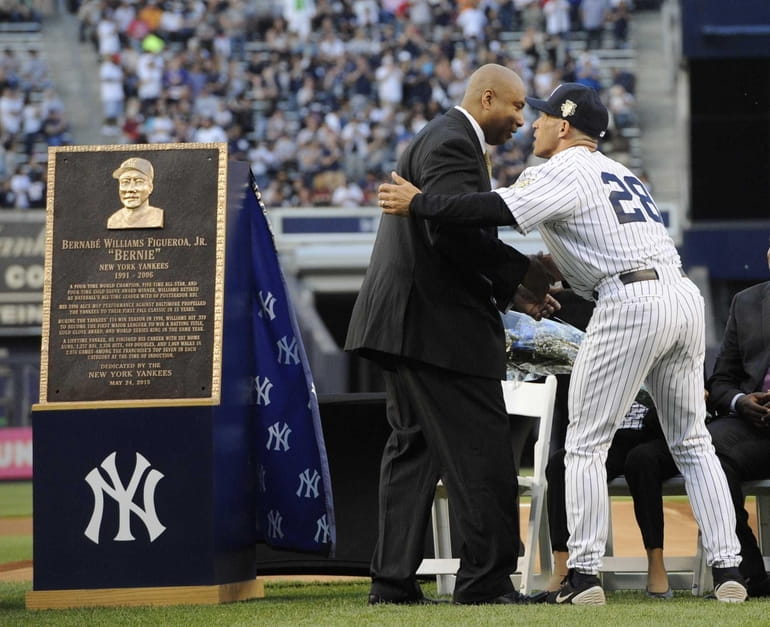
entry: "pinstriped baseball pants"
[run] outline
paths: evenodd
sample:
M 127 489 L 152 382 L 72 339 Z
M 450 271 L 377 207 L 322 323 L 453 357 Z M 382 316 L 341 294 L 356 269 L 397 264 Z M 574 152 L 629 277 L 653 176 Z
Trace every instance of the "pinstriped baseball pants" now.
M 683 476 L 693 511 L 702 533 L 708 566 L 727 567 L 738 565 L 740 547 L 735 533 L 736 519 L 727 483 L 705 425 L 704 374 L 705 329 L 703 300 L 698 289 L 690 280 L 679 275 L 679 268 L 659 269 L 660 279 L 623 285 L 616 279 L 600 284 L 598 301 L 573 368 L 568 399 L 570 420 L 565 443 L 565 484 L 568 527 L 570 531 L 568 567 L 594 574 L 599 571 L 607 537 L 609 499 L 607 494 L 605 460 L 614 433 L 643 383 L 647 385 L 658 411 L 662 428 L 675 462 Z

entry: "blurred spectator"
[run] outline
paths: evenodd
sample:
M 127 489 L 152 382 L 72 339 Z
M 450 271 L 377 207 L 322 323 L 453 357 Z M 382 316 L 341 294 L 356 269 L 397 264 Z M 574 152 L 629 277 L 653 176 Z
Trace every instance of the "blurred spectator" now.
M 583 52 L 578 57 L 575 70 L 575 82 L 583 84 L 600 92 L 602 88 L 600 76 L 600 61 L 597 56 L 588 52 Z
M 534 94 L 536 98 L 546 99 L 560 81 L 558 73 L 554 69 L 551 61 L 546 59 L 540 63 L 533 77 Z
M 0 59 L 0 71 L 5 78 L 6 84 L 10 86 L 18 86 L 19 80 L 19 76 L 21 69 L 21 63 L 13 48 L 5 48 Z
M 252 172 L 259 187 L 266 187 L 270 176 L 279 164 L 275 154 L 266 141 L 262 140 L 249 150 L 247 157 L 250 163 Z
M 331 202 L 332 206 L 345 207 L 350 207 L 354 208 L 362 205 L 364 197 L 363 191 L 358 183 L 354 181 L 349 181 L 335 188 L 332 195 Z
M 42 111 L 44 118 L 48 117 L 51 111 L 55 110 L 63 114 L 64 109 L 64 105 L 61 98 L 54 88 L 47 88 L 43 93 L 42 98 L 40 102 Z
M 0 142 L 0 181 L 7 180 L 9 173 L 9 154 L 10 142 Z
M 592 50 L 602 47 L 604 29 L 610 7 L 609 0 L 582 0 L 580 4 L 581 26 L 586 34 L 586 46 L 588 50 Z
M 528 67 L 533 69 L 539 66 L 540 60 L 544 54 L 543 47 L 543 33 L 533 26 L 528 26 L 521 37 L 520 42 L 521 51 L 525 56 Z
M 69 124 L 65 118 L 62 111 L 55 108 L 49 110 L 43 124 L 43 133 L 49 146 L 57 146 L 68 145 L 72 142 L 69 133 Z
M 634 127 L 638 125 L 635 109 L 635 100 L 633 95 L 627 92 L 623 86 L 619 84 L 614 84 L 609 88 L 607 98 L 607 106 L 611 114 L 615 127 L 620 130 L 630 127 Z
M 144 118 L 141 113 L 141 109 L 140 104 L 137 98 L 133 97 L 126 101 L 125 112 L 125 117 L 121 127 L 121 131 L 124 143 L 145 143 L 149 142 L 143 129 Z
M 544 16 L 539 0 L 522 0 L 520 12 L 521 18 L 521 25 L 524 30 L 532 28 L 536 31 L 541 32 L 544 30 Z
M 320 42 L 318 44 L 318 56 L 320 61 L 330 63 L 343 56 L 345 52 L 345 47 L 342 41 L 333 28 L 331 20 L 325 20 L 323 26 L 323 31 Z
M 159 102 L 150 106 L 146 114 L 146 121 L 144 127 L 146 138 L 149 143 L 165 143 L 174 141 L 175 135 L 175 125 L 168 111 L 167 106 L 164 102 Z
M 127 43 L 127 32 L 131 24 L 136 17 L 136 11 L 135 4 L 126 0 L 120 0 L 117 6 L 113 11 L 110 18 L 115 22 L 118 34 L 121 39 L 121 47 Z
M 409 19 L 412 26 L 424 36 L 428 35 L 433 18 L 430 0 L 411 0 L 409 8 Z
M 611 8 L 609 19 L 612 25 L 614 44 L 616 48 L 621 49 L 628 47 L 629 25 L 630 15 L 628 3 L 624 0 L 611 0 L 614 6 Z
M 467 43 L 473 40 L 480 42 L 485 40 L 485 27 L 487 22 L 485 14 L 477 5 L 475 1 L 471 0 L 465 2 L 461 2 L 457 19 L 457 23 Z
M 22 119 L 24 108 L 24 99 L 22 91 L 14 86 L 6 86 L 3 90 L 0 96 L 0 131 L 2 131 L 4 138 L 13 139 L 19 136 L 22 128 Z
M 16 197 L 11 187 L 10 179 L 0 179 L 0 209 L 13 209 L 16 205 Z
M 193 32 L 187 25 L 185 14 L 185 6 L 181 1 L 167 2 L 161 17 L 157 31 L 158 35 L 167 42 L 184 44 L 192 36 Z M 237 25 L 233 23 L 234 31 Z
M 543 7 L 546 23 L 545 34 L 563 37 L 568 36 L 571 28 L 571 21 L 570 14 L 571 8 L 568 0 L 545 0 Z
M 27 189 L 28 208 L 33 209 L 44 209 L 46 206 L 46 201 L 47 185 L 45 180 L 45 176 L 42 169 L 36 168 L 29 171 L 29 185 Z
M 299 36 L 302 41 L 306 41 L 309 37 L 311 29 L 311 22 L 316 13 L 316 9 L 314 0 L 283 0 L 283 14 L 289 30 Z
M 22 62 L 18 73 L 21 89 L 26 92 L 35 91 L 41 91 L 51 84 L 48 64 L 41 57 L 37 49 L 32 48 L 27 51 L 26 57 Z
M 101 57 L 108 57 L 119 53 L 121 49 L 121 45 L 117 25 L 110 14 L 104 12 L 96 27 L 97 45 L 98 52 Z
M 199 127 L 193 132 L 193 141 L 198 142 L 208 143 L 227 142 L 227 135 L 222 127 L 214 123 L 213 119 L 209 116 L 205 116 L 201 119 Z
M 228 158 L 238 161 L 247 161 L 249 153 L 249 140 L 244 137 L 242 128 L 235 123 L 227 129 L 227 152 Z
M 371 26 L 377 24 L 379 17 L 379 8 L 377 0 L 353 0 L 352 5 L 353 11 L 355 15 L 357 24 L 362 27 Z
M 25 153 L 29 158 L 33 153 L 35 142 L 41 140 L 43 136 L 42 130 L 44 117 L 40 103 L 28 100 L 24 106 L 23 115 L 22 130 L 24 139 Z
M 400 67 L 396 63 L 392 54 L 386 54 L 382 60 L 382 64 L 375 72 L 375 78 L 377 82 L 377 90 L 379 101 L 383 106 L 394 108 L 401 104 L 403 96 L 403 73 Z
M 149 52 L 144 52 L 139 57 L 136 70 L 137 70 L 138 86 L 137 93 L 141 102 L 142 112 L 146 114 L 149 109 L 156 104 L 161 96 L 163 89 L 163 83 L 164 61 L 161 55 Z
M 123 117 L 125 97 L 123 83 L 123 72 L 118 54 L 108 55 L 104 56 L 99 70 L 100 86 L 100 93 L 103 111 L 103 121 L 102 134 L 111 136 L 119 134 L 119 124 Z
M 98 45 L 96 30 L 97 26 L 102 18 L 102 4 L 101 0 L 83 0 L 78 10 L 77 14 L 79 22 L 79 39 L 81 43 L 92 43 L 96 48 Z
M 159 29 L 162 19 L 163 11 L 159 6 L 158 0 L 146 0 L 146 4 L 139 10 L 137 16 L 147 27 L 150 32 L 154 32 Z
M 23 165 L 18 165 L 10 179 L 10 189 L 14 197 L 14 208 L 19 209 L 25 209 L 29 208 L 29 200 L 28 193 L 31 183 L 29 176 L 26 169 Z
M 611 70 L 612 80 L 611 84 L 617 84 L 622 85 L 627 92 L 631 94 L 635 94 L 636 78 L 632 72 L 621 68 L 613 67 Z

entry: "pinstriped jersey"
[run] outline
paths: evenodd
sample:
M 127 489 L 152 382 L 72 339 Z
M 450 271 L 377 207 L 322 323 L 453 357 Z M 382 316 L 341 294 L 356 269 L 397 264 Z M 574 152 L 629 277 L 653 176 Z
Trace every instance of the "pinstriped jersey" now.
M 516 221 L 518 229 L 525 234 L 537 227 L 554 260 L 571 287 L 582 296 L 589 299 L 597 284 L 606 277 L 633 270 L 656 266 L 681 265 L 679 255 L 664 225 L 660 212 L 643 183 L 626 167 L 599 152 L 580 146 L 561 151 L 542 164 L 525 169 L 513 186 L 493 190 L 502 197 Z

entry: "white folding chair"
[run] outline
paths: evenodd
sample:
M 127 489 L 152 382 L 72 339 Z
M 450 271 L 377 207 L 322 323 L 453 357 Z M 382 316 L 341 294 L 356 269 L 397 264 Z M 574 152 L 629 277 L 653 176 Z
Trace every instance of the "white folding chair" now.
M 695 555 L 676 557 L 664 557 L 664 562 L 672 589 L 691 589 L 693 595 L 702 596 L 713 588 L 711 572 L 707 565 L 700 530 L 697 535 L 696 550 Z M 646 556 L 626 557 L 613 556 L 612 533 L 612 520 L 610 516 L 607 546 L 600 573 L 603 585 L 607 590 L 628 589 L 644 589 L 646 585 L 647 563 Z M 756 532 L 760 549 L 764 558 L 766 569 L 770 567 L 770 480 L 755 480 L 743 482 L 744 495 L 756 497 L 757 528 Z M 677 476 L 663 482 L 663 495 L 687 496 L 683 477 Z M 630 496 L 630 491 L 624 477 L 619 477 L 608 483 L 610 497 Z
M 766 571 L 770 566 L 770 480 L 752 480 L 743 482 L 744 497 L 752 496 L 756 497 L 756 513 L 757 527 L 755 531 L 759 547 L 762 554 Z M 699 531 L 697 541 L 696 562 L 693 577 L 692 589 L 694 595 L 702 595 L 713 588 L 713 581 L 710 568 L 706 565 L 706 559 L 702 544 L 702 537 Z
M 600 572 L 603 587 L 607 590 L 646 589 L 648 562 L 646 555 L 630 556 L 614 556 L 612 510 L 610 506 L 608 525 L 607 542 Z M 699 577 L 697 570 L 700 558 L 697 551 L 692 556 L 664 556 L 664 563 L 669 579 L 669 583 L 672 589 L 692 589 L 694 594 L 698 594 L 693 582 Z M 663 496 L 687 496 L 683 477 L 675 476 L 663 482 L 662 490 Z M 620 476 L 608 482 L 608 492 L 610 499 L 614 497 L 631 497 L 631 491 L 624 477 Z
M 518 475 L 519 495 L 530 497 L 531 501 L 524 555 L 518 560 L 518 570 L 513 579 L 523 593 L 528 594 L 535 586 L 543 587 L 552 574 L 552 560 L 547 520 L 545 470 L 548 458 L 557 382 L 556 376 L 549 376 L 542 382 L 503 381 L 502 385 L 507 412 L 511 415 L 538 419 L 538 424 L 534 452 L 533 474 L 529 476 Z M 424 559 L 417 571 L 418 575 L 437 575 L 438 594 L 449 594 L 453 593 L 455 574 L 459 566 L 459 559 L 452 557 L 447 491 L 440 481 L 434 499 L 432 514 L 435 559 Z M 539 553 L 540 571 L 535 573 L 536 553 Z

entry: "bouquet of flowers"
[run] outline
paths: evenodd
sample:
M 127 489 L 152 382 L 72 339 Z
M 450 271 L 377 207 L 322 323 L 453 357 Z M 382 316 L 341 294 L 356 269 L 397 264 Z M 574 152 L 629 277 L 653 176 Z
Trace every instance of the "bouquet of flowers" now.
M 584 332 L 571 325 L 545 318 L 538 321 L 526 314 L 512 311 L 503 315 L 507 361 L 507 379 L 514 380 L 552 374 L 570 374 L 579 347 L 584 337 Z
M 538 321 L 523 313 L 511 311 L 503 315 L 505 334 L 508 380 L 524 380 L 552 374 L 569 374 L 571 370 L 580 345 L 585 335 L 583 331 L 565 322 L 544 318 Z M 646 387 L 642 386 L 636 401 L 648 407 L 652 407 L 652 400 Z

